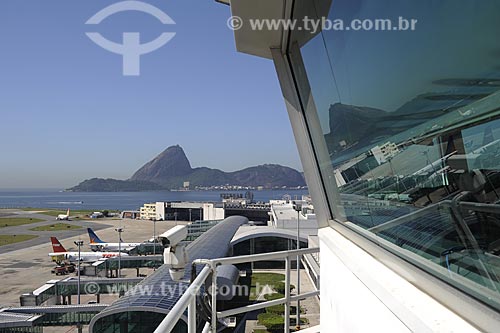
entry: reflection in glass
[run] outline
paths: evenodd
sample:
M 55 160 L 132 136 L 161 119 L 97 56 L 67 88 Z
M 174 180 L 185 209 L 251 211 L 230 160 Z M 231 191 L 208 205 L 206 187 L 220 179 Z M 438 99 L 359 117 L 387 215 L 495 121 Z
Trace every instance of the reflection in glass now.
M 370 19 L 389 18 L 395 22 L 401 17 L 418 19 L 417 31 L 324 31 L 302 43 L 303 36 L 296 35 L 303 63 L 293 63 L 295 74 L 310 86 L 313 103 L 307 103 L 305 113 L 316 112 L 322 127 L 309 130 L 320 132 L 328 151 L 331 167 L 320 166 L 324 177 L 334 177 L 341 198 L 342 216 L 337 217 L 368 230 L 404 249 L 426 258 L 436 274 L 444 275 L 451 282 L 495 307 L 500 305 L 500 103 L 500 2 L 493 0 L 456 0 L 396 2 L 392 1 L 336 0 L 331 6 L 327 17 L 332 20 L 340 18 L 347 22 L 355 18 Z M 314 0 L 314 13 L 305 13 L 310 17 L 321 17 L 320 9 L 329 1 Z M 300 17 L 304 8 L 299 0 L 295 15 Z M 309 91 L 300 91 L 303 99 L 309 98 Z

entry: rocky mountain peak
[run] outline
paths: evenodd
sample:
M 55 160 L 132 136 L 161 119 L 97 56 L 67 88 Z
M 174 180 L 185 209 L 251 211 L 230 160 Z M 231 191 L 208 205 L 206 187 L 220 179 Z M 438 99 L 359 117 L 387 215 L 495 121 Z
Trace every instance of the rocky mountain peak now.
M 131 180 L 151 181 L 157 183 L 162 183 L 162 180 L 174 177 L 182 176 L 190 174 L 192 170 L 190 163 L 183 149 L 178 145 L 169 147 L 153 159 L 138 170 L 131 178 Z

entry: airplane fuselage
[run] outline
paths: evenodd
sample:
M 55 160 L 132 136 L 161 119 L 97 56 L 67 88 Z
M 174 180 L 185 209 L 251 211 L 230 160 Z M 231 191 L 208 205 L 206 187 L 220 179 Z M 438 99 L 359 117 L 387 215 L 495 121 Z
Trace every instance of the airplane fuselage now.
M 70 262 L 93 262 L 97 261 L 101 259 L 117 257 L 120 254 L 117 252 L 80 252 L 80 257 L 78 256 L 78 252 L 54 252 L 49 254 L 50 257 L 58 259 L 67 260 Z M 126 254 L 121 252 L 121 256 L 129 256 Z
M 121 244 L 117 243 L 91 243 L 89 244 L 92 250 L 95 251 L 125 251 L 129 251 L 133 249 L 142 244 L 143 243 L 130 243 L 122 242 Z

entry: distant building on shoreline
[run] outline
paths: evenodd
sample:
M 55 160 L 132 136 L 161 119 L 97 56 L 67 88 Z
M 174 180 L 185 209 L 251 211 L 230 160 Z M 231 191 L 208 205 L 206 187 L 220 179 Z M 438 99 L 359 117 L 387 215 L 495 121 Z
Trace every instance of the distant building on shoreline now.
M 158 202 L 154 203 L 147 203 L 142 207 L 140 209 L 140 219 L 145 220 L 154 220 L 161 221 L 165 220 L 184 221 L 209 220 L 215 220 L 224 219 L 224 209 L 222 204 L 198 202 Z

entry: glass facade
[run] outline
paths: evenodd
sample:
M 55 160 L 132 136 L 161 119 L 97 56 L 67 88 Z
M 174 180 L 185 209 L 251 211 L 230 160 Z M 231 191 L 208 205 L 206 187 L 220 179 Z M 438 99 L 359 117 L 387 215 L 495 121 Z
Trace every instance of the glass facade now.
M 267 236 L 263 237 L 251 238 L 233 246 L 232 256 L 238 256 L 259 254 L 284 251 L 297 249 L 297 240 L 272 236 Z M 260 261 L 252 263 L 246 263 L 237 265 L 241 269 L 285 269 L 285 264 L 283 260 L 277 260 L 275 261 Z M 308 244 L 305 242 L 300 242 L 300 248 L 307 248 Z M 292 267 L 296 267 L 296 261 L 292 261 Z
M 414 263 L 425 261 L 421 267 L 496 309 L 500 308 L 500 105 L 500 2 L 496 0 L 423 0 L 419 1 L 363 0 L 301 0 L 295 2 L 294 18 L 329 19 L 330 23 L 342 19 L 345 27 L 355 20 L 367 24 L 360 30 L 327 27 L 317 34 L 296 30 L 292 33 L 288 56 L 299 92 L 301 104 L 318 161 L 324 183 L 330 181 L 334 186 L 325 186 L 335 224 L 342 223 L 384 245 L 388 240 L 393 246 L 385 246 L 400 255 L 414 259 Z M 394 29 L 376 30 L 375 26 L 380 19 L 393 25 Z
M 39 326 L 35 327 L 29 327 L 9 328 L 0 328 L 0 333 L 43 333 L 43 327 Z
M 88 325 L 91 320 L 98 312 L 68 312 L 66 313 L 47 313 L 43 314 L 42 320 L 40 320 L 40 325 L 45 327 L 60 326 L 66 326 L 75 325 L 79 323 L 86 325 Z
M 93 328 L 93 332 L 105 333 L 108 332 L 133 333 L 151 333 L 156 329 L 165 317 L 165 314 L 153 312 L 129 311 L 131 312 L 124 312 L 111 315 L 101 318 L 96 322 Z M 184 321 L 180 320 L 174 328 L 173 333 L 180 333 L 187 332 L 187 326 Z

